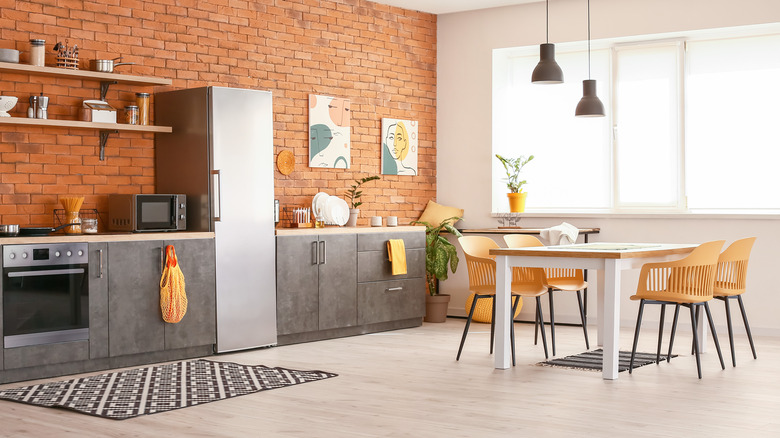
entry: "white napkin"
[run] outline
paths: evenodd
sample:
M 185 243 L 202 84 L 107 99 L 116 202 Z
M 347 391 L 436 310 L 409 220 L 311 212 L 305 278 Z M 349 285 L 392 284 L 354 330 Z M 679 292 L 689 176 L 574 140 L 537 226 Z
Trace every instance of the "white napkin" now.
M 548 241 L 550 245 L 571 244 L 575 243 L 579 232 L 578 228 L 568 223 L 564 222 L 558 225 L 541 230 L 540 236 Z

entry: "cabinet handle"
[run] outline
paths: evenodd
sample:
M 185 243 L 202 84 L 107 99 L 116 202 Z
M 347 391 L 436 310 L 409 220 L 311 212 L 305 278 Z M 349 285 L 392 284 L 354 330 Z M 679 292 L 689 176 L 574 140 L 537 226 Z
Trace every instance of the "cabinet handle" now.
M 389 288 L 386 288 L 386 292 L 397 291 L 403 290 L 403 287 L 393 287 Z
M 104 265 L 103 258 L 103 251 L 101 248 L 99 251 L 98 249 L 99 257 L 99 267 L 98 278 L 103 278 L 103 269 Z
M 327 252 L 326 241 L 320 241 L 321 244 L 322 242 L 322 260 L 321 264 L 326 264 L 326 258 Z
M 221 222 L 221 170 L 212 170 L 211 173 L 212 177 L 213 191 L 216 192 L 216 196 L 213 197 L 213 203 L 212 208 L 215 222 Z
M 161 268 L 160 272 L 162 273 L 164 271 L 165 263 L 165 254 L 164 247 L 161 247 L 160 250 L 160 264 Z
M 314 256 L 313 259 L 315 265 L 319 265 L 319 241 L 315 241 L 313 242 L 312 243 Z

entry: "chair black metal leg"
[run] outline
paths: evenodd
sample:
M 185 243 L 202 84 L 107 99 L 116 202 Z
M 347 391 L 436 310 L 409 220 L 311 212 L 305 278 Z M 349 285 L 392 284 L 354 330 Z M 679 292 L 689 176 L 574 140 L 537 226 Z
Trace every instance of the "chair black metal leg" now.
M 723 297 L 722 299 L 724 303 L 725 307 L 725 311 L 727 319 L 727 325 L 729 337 L 729 342 L 732 360 L 732 364 L 735 368 L 736 364 L 735 351 L 733 334 L 732 317 L 731 319 L 730 305 L 728 297 Z
M 456 360 L 459 360 L 465 341 L 476 306 L 478 299 L 478 295 L 475 295 L 472 304 L 469 314 L 467 318 L 466 325 L 465 325 Z
M 695 305 L 689 305 L 690 311 L 691 323 L 693 335 L 693 348 L 696 360 L 698 375 L 699 380 L 702 378 L 699 348 L 696 320 L 696 316 Z
M 640 330 L 641 322 L 645 300 L 641 298 L 638 314 L 633 343 L 632 350 L 629 367 L 629 374 L 632 374 L 634 360 L 637 346 L 638 342 L 638 338 Z
M 540 314 L 538 309 L 536 309 L 535 314 L 535 326 L 534 341 L 534 345 L 538 345 L 539 322 L 539 318 Z
M 553 291 L 551 288 L 548 292 L 550 316 L 551 330 L 552 356 L 556 356 L 555 335 L 554 309 L 553 296 Z
M 544 326 L 543 315 L 541 307 L 541 302 L 540 297 L 536 297 L 536 302 L 537 310 L 539 317 L 539 325 L 541 329 L 541 332 L 544 349 L 545 355 L 545 359 L 549 358 L 547 345 L 545 331 Z
M 699 312 L 699 307 L 697 306 L 692 306 L 691 309 L 691 311 L 693 311 L 693 307 L 696 307 L 695 318 L 696 316 L 697 320 L 698 322 Z M 694 354 L 695 350 L 694 351 L 694 347 L 692 344 L 691 353 L 692 354 Z
M 658 336 L 657 348 L 656 363 L 660 363 L 660 354 L 662 343 L 663 328 L 664 326 L 665 310 L 666 304 L 661 304 L 661 309 Z
M 515 354 L 515 336 L 514 317 L 517 307 L 519 303 L 522 298 L 519 296 L 513 296 L 515 300 L 512 307 L 512 311 L 510 321 L 510 337 L 511 341 L 512 363 L 514 367 L 516 365 Z
M 724 359 L 723 358 L 722 353 L 714 324 L 708 302 L 704 302 L 703 305 L 708 319 L 712 337 L 715 343 L 716 348 L 722 369 L 726 370 L 725 369 Z
M 496 309 L 496 298 L 494 294 L 491 298 L 492 300 L 492 305 L 491 326 L 490 349 L 490 354 L 493 354 L 494 342 L 495 329 Z
M 672 354 L 672 349 L 675 336 L 679 313 L 680 306 L 678 303 L 675 307 L 675 311 L 673 319 L 672 329 L 670 338 L 669 351 L 668 349 L 667 361 L 669 364 Z
M 586 315 L 584 311 L 582 296 L 581 291 L 577 291 L 577 294 L 581 319 L 586 345 L 586 349 L 589 350 L 589 340 L 587 330 Z
M 743 319 L 744 324 L 746 329 L 749 341 L 754 358 L 757 359 L 757 357 L 752 336 L 748 322 L 741 295 L 737 295 L 737 299 L 739 304 Z

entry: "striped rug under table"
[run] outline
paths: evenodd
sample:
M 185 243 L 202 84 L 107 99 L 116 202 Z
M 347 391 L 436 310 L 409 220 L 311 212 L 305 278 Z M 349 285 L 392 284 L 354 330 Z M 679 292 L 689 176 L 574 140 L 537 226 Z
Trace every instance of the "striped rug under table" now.
M 564 357 L 541 362 L 537 365 L 571 368 L 594 371 L 602 371 L 603 349 L 595 350 Z M 634 369 L 648 364 L 656 363 L 656 354 L 637 352 L 634 359 Z M 629 369 L 631 355 L 630 351 L 619 351 L 618 369 L 620 373 Z M 661 353 L 660 358 L 661 361 L 666 360 L 667 355 Z M 673 359 L 677 355 L 672 355 Z
M 334 377 L 338 374 L 321 371 L 303 371 L 277 367 L 272 368 L 261 365 L 251 366 L 199 359 L 108 373 L 64 381 L 58 381 L 10 389 L 0 390 L 0 399 L 48 407 L 64 408 L 91 415 L 114 419 L 126 419 L 141 415 L 163 412 L 278 388 Z

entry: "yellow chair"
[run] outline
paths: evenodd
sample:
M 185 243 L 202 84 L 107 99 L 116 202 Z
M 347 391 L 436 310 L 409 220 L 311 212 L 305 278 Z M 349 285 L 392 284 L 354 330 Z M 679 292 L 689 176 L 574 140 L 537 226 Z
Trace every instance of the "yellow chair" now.
M 579 269 L 565 268 L 545 268 L 546 282 L 548 289 L 548 295 L 550 312 L 552 355 L 556 356 L 555 337 L 555 327 L 554 308 L 553 291 L 561 291 L 576 292 L 578 300 L 581 321 L 587 349 L 589 349 L 589 343 L 586 320 L 581 291 L 585 289 L 588 285 L 584 280 L 583 270 Z M 543 246 L 542 242 L 534 236 L 517 234 L 509 234 L 503 236 L 508 247 L 524 247 Z
M 495 256 L 489 255 L 489 250 L 500 247 L 493 239 L 481 236 L 465 236 L 458 239 L 466 259 L 469 281 L 469 290 L 474 293 L 474 297 L 461 340 L 457 357 L 459 361 L 478 299 L 489 298 L 493 300 L 491 324 L 491 333 L 490 352 L 493 352 L 495 324 L 495 305 L 496 269 Z M 537 312 L 541 312 L 540 296 L 547 292 L 543 279 L 543 271 L 539 269 L 527 269 L 513 274 L 511 291 L 513 300 L 512 313 L 513 316 L 522 297 L 536 297 Z M 511 324 L 511 333 L 513 364 L 515 363 L 514 344 L 514 324 Z M 543 330 L 542 334 L 546 359 L 548 356 L 547 351 L 546 338 Z
M 667 361 L 671 354 L 680 305 L 690 309 L 694 351 L 696 358 L 698 376 L 701 380 L 701 369 L 696 322 L 697 307 L 703 306 L 706 312 L 722 368 L 725 369 L 721 351 L 708 303 L 713 298 L 713 294 L 718 257 L 724 241 L 702 243 L 683 259 L 669 262 L 647 263 L 641 268 L 636 294 L 630 297 L 631 300 L 639 300 L 640 302 L 629 368 L 629 373 L 632 372 L 643 311 L 645 304 L 661 304 L 661 310 L 656 361 L 660 360 L 660 352 L 665 308 L 667 304 L 676 306 Z
M 727 320 L 730 346 L 733 366 L 736 366 L 732 324 L 729 299 L 737 299 L 754 359 L 757 357 L 752 336 L 741 296 L 746 291 L 746 284 L 747 268 L 751 250 L 756 238 L 752 237 L 735 241 L 725 250 L 719 256 L 713 294 L 715 298 L 724 301 Z

